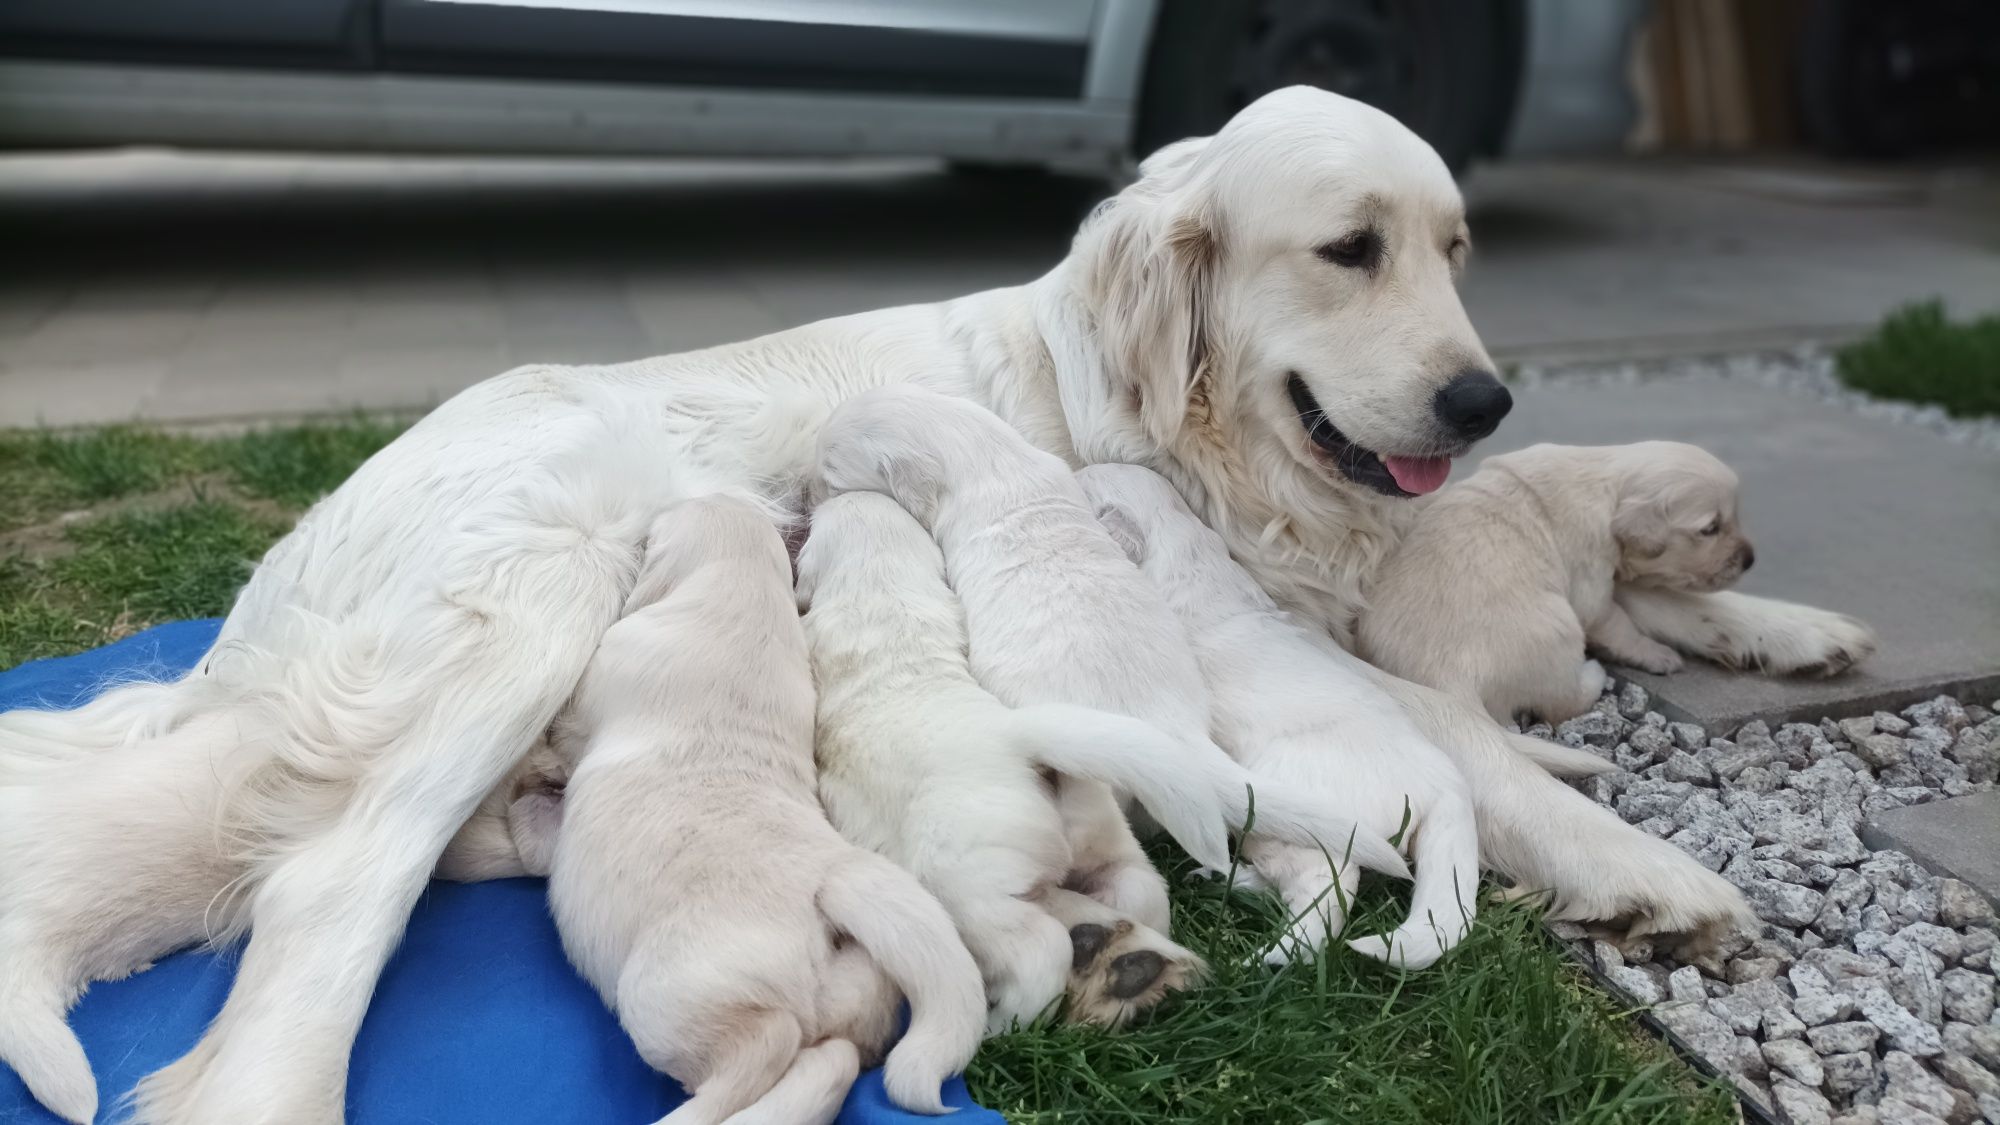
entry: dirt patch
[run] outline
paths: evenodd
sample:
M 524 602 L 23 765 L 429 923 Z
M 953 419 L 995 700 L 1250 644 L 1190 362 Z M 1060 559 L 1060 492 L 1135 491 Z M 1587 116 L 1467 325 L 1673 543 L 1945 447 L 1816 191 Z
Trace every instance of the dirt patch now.
M 109 517 L 134 513 L 162 511 L 203 501 L 227 504 L 260 519 L 289 523 L 297 514 L 279 503 L 246 494 L 235 486 L 225 472 L 210 472 L 180 480 L 163 488 L 66 511 L 53 518 L 0 533 L 0 557 L 18 556 L 35 562 L 65 557 L 76 549 L 66 532 L 73 526 Z

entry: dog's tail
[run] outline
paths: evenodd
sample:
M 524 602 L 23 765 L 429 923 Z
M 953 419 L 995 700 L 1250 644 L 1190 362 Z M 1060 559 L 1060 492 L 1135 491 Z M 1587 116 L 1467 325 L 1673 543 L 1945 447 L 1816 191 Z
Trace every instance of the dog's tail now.
M 1346 818 L 1276 793 L 1254 790 L 1254 777 L 1210 742 L 1191 743 L 1172 737 L 1139 719 L 1060 703 L 1017 708 L 1014 733 L 1025 757 L 1054 770 L 1103 782 L 1130 794 L 1196 861 L 1221 870 L 1231 866 L 1226 833 L 1254 820 L 1253 831 L 1289 842 L 1325 849 L 1379 871 L 1406 877 L 1410 870 L 1391 844 Z
M 939 1087 L 970 1061 L 983 1035 L 987 1007 L 981 974 L 943 907 L 913 876 L 882 857 L 857 848 L 854 857 L 837 869 L 819 891 L 820 912 L 836 927 L 851 935 L 910 1001 L 911 1025 L 885 1060 L 885 1089 L 892 1102 L 914 1113 L 945 1114 Z
M 72 710 L 13 710 L 0 715 L 0 785 L 25 783 L 42 770 L 86 756 L 161 735 L 188 711 L 193 691 L 187 681 L 165 682 L 130 682 L 109 688 L 87 703 Z
M 1417 829 L 1411 845 L 1416 874 L 1410 913 L 1404 923 L 1391 933 L 1360 938 L 1347 943 L 1357 952 L 1410 970 L 1429 967 L 1463 938 L 1475 913 L 1479 864 L 1477 821 L 1468 797 L 1440 802 Z
M 1525 735 L 1502 731 L 1510 747 L 1552 775 L 1563 778 L 1584 778 L 1610 772 L 1618 768 L 1614 763 L 1588 751 Z
M 76 988 L 63 980 L 63 974 L 39 957 L 11 950 L 0 964 L 0 1062 L 12 1067 L 29 1091 L 45 1108 L 64 1120 L 86 1125 L 94 1119 L 99 1101 L 96 1082 L 81 1043 L 66 1023 L 65 1014 L 76 995 Z

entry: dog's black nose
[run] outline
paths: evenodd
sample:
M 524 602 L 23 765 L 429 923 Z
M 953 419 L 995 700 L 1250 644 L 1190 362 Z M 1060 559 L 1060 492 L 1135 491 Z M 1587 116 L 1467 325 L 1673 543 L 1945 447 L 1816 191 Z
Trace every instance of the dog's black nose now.
M 1482 371 L 1467 371 L 1456 376 L 1437 392 L 1434 407 L 1438 416 L 1455 435 L 1467 441 L 1475 441 L 1492 434 L 1512 408 L 1511 393 L 1492 374 Z

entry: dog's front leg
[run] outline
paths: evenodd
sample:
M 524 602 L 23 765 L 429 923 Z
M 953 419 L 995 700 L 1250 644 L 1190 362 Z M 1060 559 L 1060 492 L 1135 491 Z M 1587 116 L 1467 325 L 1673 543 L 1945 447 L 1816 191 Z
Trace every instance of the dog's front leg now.
M 1847 670 L 1871 654 L 1877 642 L 1871 629 L 1853 617 L 1798 604 L 1728 592 L 1697 593 L 1620 585 L 1614 597 L 1640 633 L 1684 652 L 1699 655 L 1729 668 L 1754 670 L 1777 675 L 1834 676 Z
M 1586 630 L 1587 643 L 1613 663 L 1657 674 L 1669 674 L 1683 667 L 1682 658 L 1673 648 L 1645 636 L 1616 602 L 1612 600 Z

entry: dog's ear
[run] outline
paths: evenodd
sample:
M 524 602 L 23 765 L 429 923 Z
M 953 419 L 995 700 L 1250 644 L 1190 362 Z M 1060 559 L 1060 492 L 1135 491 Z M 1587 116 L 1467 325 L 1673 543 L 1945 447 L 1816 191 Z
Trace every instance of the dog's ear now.
M 878 468 L 892 495 L 909 513 L 928 528 L 935 522 L 944 469 L 932 454 L 898 443 L 897 447 L 878 449 Z
M 1125 509 L 1113 503 L 1101 502 L 1095 508 L 1096 518 L 1129 560 L 1136 564 L 1142 564 L 1147 554 L 1146 538 L 1140 526 Z
M 1650 488 L 1628 492 L 1620 498 L 1612 519 L 1612 531 L 1623 555 L 1639 559 L 1655 559 L 1667 550 L 1668 516 L 1666 507 L 1658 493 Z
M 1201 157 L 1210 139 L 1196 138 L 1169 146 L 1143 162 L 1140 179 L 1104 205 L 1079 236 L 1076 248 L 1082 259 L 1085 294 L 1095 318 L 1108 375 L 1113 385 L 1136 397 L 1140 421 L 1155 440 L 1170 447 L 1178 437 L 1197 398 L 1205 396 L 1214 357 L 1208 320 L 1220 245 L 1211 190 Z

